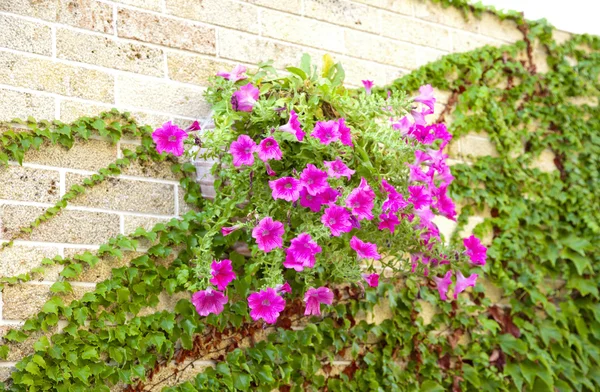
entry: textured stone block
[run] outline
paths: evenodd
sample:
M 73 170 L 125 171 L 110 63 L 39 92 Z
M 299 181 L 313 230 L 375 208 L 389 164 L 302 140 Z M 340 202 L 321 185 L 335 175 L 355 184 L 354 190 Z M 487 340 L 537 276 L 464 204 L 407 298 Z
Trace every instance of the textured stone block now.
M 66 29 L 58 29 L 56 35 L 57 57 L 70 60 L 111 68 L 154 76 L 164 76 L 164 60 L 162 50 L 128 42 L 117 41 L 113 39 Z
M 498 153 L 494 145 L 487 138 L 480 136 L 471 135 L 467 135 L 460 139 L 460 150 L 461 154 L 466 155 L 471 155 L 476 157 L 481 156 L 489 156 L 498 157 Z
M 157 224 L 162 223 L 167 223 L 172 219 L 163 218 L 159 218 L 140 216 L 130 216 L 126 215 L 124 218 L 124 231 L 126 235 L 133 233 L 136 230 L 141 227 L 150 232 Z
M 253 33 L 258 33 L 258 9 L 252 5 L 238 2 L 231 0 L 165 0 L 167 13 L 187 19 L 196 20 L 233 29 L 245 31 Z
M 120 179 L 111 177 L 102 183 L 89 189 L 83 194 L 72 200 L 70 204 L 74 206 L 83 206 L 113 210 L 147 213 L 169 215 L 173 215 L 175 212 L 174 186 L 169 184 L 162 184 L 153 182 L 128 180 Z M 67 189 L 73 185 L 81 183 L 89 176 L 72 173 L 66 173 L 66 179 Z
M 210 113 L 210 108 L 204 98 L 204 90 L 196 87 L 180 85 L 163 80 L 157 79 L 151 82 L 147 80 L 131 76 L 121 75 L 117 77 L 117 89 L 118 105 L 123 106 L 130 106 L 141 109 L 147 109 L 194 118 L 202 118 Z
M 117 3 L 134 6 L 140 8 L 146 9 L 159 12 L 162 12 L 163 7 L 162 6 L 164 2 L 160 0 L 113 0 Z
M 157 162 L 152 160 L 146 161 L 135 160 L 126 168 L 122 172 L 122 174 L 127 175 L 140 177 L 157 178 L 178 181 L 181 176 L 173 173 L 171 169 L 173 162 L 169 160 L 162 162 Z M 134 151 L 138 147 L 133 144 L 121 143 L 121 149 L 126 149 Z
M 344 30 L 334 25 L 271 10 L 263 10 L 261 17 L 261 31 L 264 36 L 279 39 L 296 44 L 305 45 L 339 53 L 345 53 L 344 38 Z
M 97 264 L 92 267 L 84 266 L 84 270 L 82 272 L 76 279 L 81 282 L 97 283 L 105 280 L 111 277 L 112 269 L 115 268 L 119 268 L 128 265 L 132 259 L 142 255 L 142 252 L 124 252 L 123 258 L 109 257 L 103 257 Z M 82 254 L 86 251 L 86 249 L 74 248 L 65 248 L 64 252 L 66 258 L 71 258 L 77 255 Z
M 475 16 L 469 15 L 469 19 L 466 19 L 462 12 L 451 6 L 445 8 L 439 4 L 435 4 L 429 1 L 416 1 L 414 4 L 415 17 L 432 22 L 457 28 L 463 30 L 475 32 L 478 31 L 478 21 Z
M 382 12 L 381 27 L 382 35 L 399 40 L 447 51 L 451 50 L 450 34 L 449 30 L 445 27 L 429 23 L 400 16 L 394 13 Z
M 16 368 L 12 367 L 6 367 L 2 366 L 1 368 L 0 366 L 0 381 L 5 381 L 9 378 L 12 373 L 12 372 L 16 370 Z
M 486 45 L 499 46 L 504 43 L 495 39 L 463 32 L 453 31 L 452 34 L 452 52 L 464 52 L 468 51 L 485 46 Z
M 37 58 L 5 52 L 0 52 L 0 83 L 43 91 L 93 100 L 108 102 L 113 102 L 114 80 L 112 76 L 104 72 L 74 66 L 60 63 L 49 60 Z
M 54 327 L 50 327 L 46 333 L 38 332 L 34 332 L 24 341 L 19 343 L 13 342 L 9 343 L 9 353 L 6 359 L 8 361 L 19 361 L 25 357 L 34 353 L 33 345 L 41 336 L 46 335 L 49 339 L 52 334 L 57 332 L 58 328 Z M 2 337 L 8 333 L 12 329 L 21 329 L 17 326 L 9 326 L 5 325 L 0 327 L 0 337 Z M 4 379 L 0 378 L 0 382 Z
M 353 28 L 359 30 L 363 30 L 376 33 L 380 32 L 381 26 L 378 9 L 345 0 L 304 0 L 304 15 L 313 18 Z
M 288 12 L 296 14 L 301 14 L 301 8 L 302 0 L 289 0 L 285 1 L 277 0 L 242 0 L 248 3 L 265 7 L 270 8 L 277 9 Z
M 387 82 L 388 78 L 389 67 L 368 61 L 346 57 L 348 58 L 334 59 L 341 62 L 344 68 L 346 75 L 345 82 L 357 86 L 362 86 L 362 80 L 373 80 L 376 85 L 383 85 Z
M 213 76 L 218 72 L 224 70 L 229 70 L 235 66 L 229 63 L 215 59 L 209 59 L 191 54 L 175 53 L 167 53 L 168 75 L 169 79 L 181 82 L 194 84 L 204 86 L 208 86 L 208 79 Z
M 350 30 L 345 30 L 345 38 L 347 53 L 354 56 L 368 60 L 375 60 L 378 62 L 410 69 L 414 68 L 416 64 L 415 55 L 416 57 L 416 51 L 415 47 L 409 44 L 403 43 L 361 32 Z
M 413 15 L 413 4 L 414 0 L 355 0 L 355 2 L 365 4 L 406 15 Z
M 2 109 L 0 112 L 0 121 L 8 121 L 17 118 L 26 119 L 29 115 L 39 119 L 53 119 L 55 110 L 55 99 L 51 97 L 37 95 L 4 89 L 0 89 L 0 106 Z
M 16 17 L 4 15 L 0 15 L 0 47 L 2 47 L 40 54 L 49 56 L 52 55 L 52 32 L 50 27 L 39 23 L 32 22 Z
M 37 227 L 29 235 L 25 235 L 20 239 L 37 241 L 88 244 L 102 244 L 119 233 L 119 216 L 115 214 L 109 214 L 83 211 L 65 210 L 58 215 Z M 44 212 L 45 208 L 39 207 L 10 205 L 1 205 L 0 210 L 0 216 L 2 228 L 2 238 L 6 239 L 12 236 L 22 227 L 28 225 Z
M 124 9 L 119 9 L 117 15 L 117 31 L 119 36 L 146 42 L 203 53 L 213 54 L 216 53 L 216 33 L 214 28 L 148 13 Z
M 555 155 L 550 149 L 546 149 L 534 160 L 531 166 L 532 168 L 536 168 L 543 172 L 551 172 L 558 169 L 554 163 Z
M 74 121 L 83 116 L 95 116 L 101 113 L 109 110 L 115 106 L 113 105 L 90 104 L 86 102 L 65 100 L 61 100 L 60 105 L 60 120 L 64 122 L 69 122 Z M 139 111 L 130 111 L 130 113 L 135 120 L 141 125 L 150 125 L 153 127 L 157 127 L 170 120 L 170 117 L 166 115 L 160 115 Z
M 106 141 L 90 139 L 91 140 L 76 142 L 72 148 L 68 150 L 60 145 L 52 145 L 48 143 L 43 144 L 39 150 L 31 150 L 25 154 L 25 162 L 35 163 L 44 165 L 94 171 L 107 166 L 112 163 L 117 159 L 117 146 Z
M 60 178 L 59 171 L 35 169 L 18 166 L 0 166 L 0 183 L 3 187 L 0 187 L 0 199 L 52 203 L 59 199 Z
M 54 247 L 43 247 L 22 245 L 18 244 L 4 249 L 0 254 L 0 276 L 9 277 L 27 273 L 33 269 L 42 266 L 42 262 L 44 258 L 53 258 L 59 254 L 58 248 Z M 52 266 L 47 268 L 44 274 L 44 280 L 57 280 L 61 266 Z
M 488 13 L 481 14 L 481 19 L 479 25 L 479 33 L 491 37 L 508 42 L 512 43 L 523 39 L 523 34 L 518 30 L 515 22 L 510 20 L 501 20 L 495 15 Z

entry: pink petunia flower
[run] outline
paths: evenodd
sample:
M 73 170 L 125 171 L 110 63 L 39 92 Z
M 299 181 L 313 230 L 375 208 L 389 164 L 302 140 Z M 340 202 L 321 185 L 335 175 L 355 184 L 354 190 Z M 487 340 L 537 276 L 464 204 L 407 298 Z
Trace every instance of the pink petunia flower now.
M 447 292 L 449 288 L 449 287 L 452 283 L 452 271 L 447 271 L 444 277 L 442 278 L 437 277 L 433 277 L 434 282 L 435 281 L 439 295 L 441 300 L 446 301 L 447 299 Z
M 324 161 L 324 165 L 327 169 L 327 174 L 332 177 L 338 178 L 345 177 L 349 180 L 355 171 L 348 168 L 340 158 L 336 158 L 336 160 L 332 161 Z
M 360 220 L 365 219 L 369 220 L 373 219 L 372 211 L 374 204 L 375 194 L 370 187 L 365 179 L 361 177 L 361 182 L 359 186 L 353 190 L 346 199 L 346 206 L 351 209 L 352 214 Z
M 442 123 L 437 123 L 439 124 L 433 124 L 434 127 L 434 131 L 435 139 L 439 140 L 443 140 L 440 146 L 440 150 L 443 150 L 447 144 L 451 141 L 452 137 L 452 136 L 447 130 L 446 125 Z
M 321 219 L 321 221 L 324 225 L 330 229 L 332 235 L 337 237 L 341 235 L 341 233 L 348 232 L 352 231 L 352 224 L 350 220 L 350 214 L 345 208 L 335 205 L 325 208 L 324 214 Z
M 318 196 L 320 201 L 322 205 L 328 205 L 330 206 L 334 204 L 341 194 L 340 192 L 330 187 L 328 187 L 325 191 L 321 192 Z
M 223 236 L 226 236 L 232 233 L 240 228 L 240 226 L 239 226 L 235 225 L 237 226 L 227 227 L 222 227 L 221 231 Z
M 280 126 L 279 130 L 290 133 L 296 136 L 298 141 L 302 141 L 305 135 L 305 134 L 301 128 L 301 125 L 298 119 L 298 116 L 294 110 L 290 110 L 290 118 L 287 124 Z
M 478 274 L 472 274 L 467 278 L 464 277 L 460 270 L 456 270 L 456 284 L 454 290 L 454 299 L 457 299 L 458 294 L 462 292 L 468 287 L 474 287 L 476 283 L 477 277 L 478 279 Z
M 184 139 L 187 138 L 188 134 L 170 121 L 165 123 L 159 128 L 152 133 L 152 138 L 156 145 L 156 149 L 159 154 L 165 152 L 170 153 L 176 156 L 181 156 L 184 151 Z
M 408 201 L 413 204 L 415 209 L 420 209 L 426 206 L 430 206 L 432 202 L 432 198 L 427 189 L 423 186 L 409 186 L 408 188 L 410 196 Z
M 355 236 L 354 235 L 350 241 L 350 245 L 352 249 L 356 251 L 359 259 L 370 259 L 379 260 L 381 257 L 377 251 L 377 245 L 373 243 L 364 242 Z
M 312 238 L 308 233 L 302 233 L 292 240 L 290 246 L 286 251 L 286 259 L 283 265 L 287 268 L 292 268 L 298 271 L 302 271 L 306 268 L 313 268 L 316 261 L 316 254 L 321 253 L 322 249 Z
M 228 302 L 228 297 L 222 293 L 209 288 L 208 289 L 196 292 L 192 296 L 191 302 L 192 302 L 200 316 L 207 316 L 212 313 L 217 315 L 221 313 L 224 309 L 224 305 Z
M 309 209 L 314 212 L 319 212 L 321 208 L 322 204 L 320 195 L 314 196 L 309 194 L 304 187 L 300 192 L 300 204 L 301 206 Z
M 419 227 L 427 228 L 431 230 L 437 230 L 437 228 L 433 222 L 435 216 L 428 205 L 423 207 L 415 210 L 415 213 L 420 219 Z
M 280 312 L 284 310 L 285 306 L 285 300 L 272 288 L 267 288 L 259 292 L 252 293 L 248 298 L 248 304 L 251 310 L 250 313 L 251 318 L 255 321 L 262 319 L 267 323 L 272 324 L 276 322 Z
M 275 287 L 275 291 L 279 294 L 281 295 L 281 293 L 291 293 L 292 291 L 291 287 L 287 281 L 283 284 L 280 284 Z
M 329 288 L 325 287 L 321 287 L 317 288 L 309 288 L 305 294 L 304 299 L 306 306 L 304 315 L 307 316 L 314 315 L 321 316 L 320 305 L 321 304 L 331 305 L 333 301 L 333 292 Z
M 268 175 L 271 176 L 276 176 L 277 174 L 276 172 L 272 170 L 271 166 L 267 163 L 265 161 L 265 167 Z
M 441 214 L 447 218 L 452 220 L 456 220 L 456 214 L 455 205 L 453 201 L 447 194 L 447 184 L 435 190 L 435 195 L 437 200 L 434 206 L 439 212 Z
M 201 127 L 198 121 L 196 119 L 187 129 L 186 127 L 186 131 L 189 132 L 201 130 Z
M 245 75 L 243 75 L 246 71 L 246 67 L 242 65 L 236 65 L 233 70 L 229 73 L 224 71 L 217 72 L 217 76 L 220 76 L 234 83 L 238 81 L 239 80 L 243 80 L 247 78 Z
M 214 285 L 218 288 L 218 290 L 224 291 L 228 284 L 236 278 L 236 275 L 232 268 L 232 263 L 230 259 L 225 259 L 220 262 L 214 261 L 211 265 L 211 270 L 212 278 L 209 282 Z
M 291 202 L 298 200 L 302 186 L 300 181 L 292 177 L 283 177 L 276 180 L 269 181 L 269 185 L 272 190 L 272 195 L 273 199 L 282 199 Z
M 250 83 L 240 87 L 233 95 L 231 99 L 233 109 L 237 111 L 252 112 L 254 106 L 258 100 L 259 96 L 259 90 L 254 86 Z
M 379 281 L 379 274 L 374 273 L 369 275 L 365 274 L 360 275 L 366 280 L 367 284 L 371 287 L 378 287 Z
M 279 145 L 276 140 L 272 137 L 268 137 L 261 141 L 257 149 L 259 158 L 263 161 L 266 162 L 271 159 L 278 160 L 282 159 L 282 153 L 280 149 Z
M 259 249 L 267 253 L 276 248 L 282 248 L 283 244 L 284 225 L 280 221 L 275 221 L 270 217 L 264 217 L 252 231 L 252 237 L 256 240 Z
M 317 167 L 312 164 L 308 164 L 301 174 L 300 179 L 301 184 L 307 191 L 310 195 L 315 196 L 324 191 L 329 187 L 327 180 L 328 177 L 326 172 L 318 169 Z
M 254 152 L 256 151 L 257 147 L 256 143 L 249 136 L 245 135 L 240 135 L 236 141 L 232 142 L 230 148 L 230 152 L 233 157 L 233 163 L 235 167 L 238 167 L 244 165 L 252 166 L 254 163 Z
M 408 164 L 407 165 L 409 168 L 409 181 L 412 182 L 418 181 L 423 182 L 429 182 L 431 179 L 429 174 L 424 172 L 420 167 L 421 166 Z
M 468 256 L 473 264 L 482 266 L 486 264 L 487 254 L 487 248 L 481 244 L 480 240 L 473 235 L 469 237 L 464 239 L 463 243 L 466 249 L 464 253 Z
M 365 89 L 367 95 L 369 95 L 371 94 L 371 90 L 374 84 L 375 83 L 371 80 L 363 80 L 361 81 Z
M 338 121 L 338 129 L 340 137 L 340 141 L 345 145 L 353 147 L 353 144 L 351 136 L 351 132 L 350 128 L 345 125 L 345 119 L 341 117 Z
M 405 208 L 409 203 L 404 199 L 403 195 L 398 192 L 395 188 L 384 179 L 383 178 L 381 184 L 388 196 L 386 200 L 383 202 L 382 207 L 383 211 L 387 211 L 393 213 Z
M 327 145 L 340 139 L 339 124 L 337 121 L 331 120 L 330 121 L 322 122 L 321 121 L 317 122 L 311 135 L 312 136 L 319 139 L 321 144 Z
M 392 124 L 393 129 L 399 130 L 401 135 L 405 136 L 409 135 L 412 131 L 415 125 L 411 123 L 409 119 L 405 116 L 396 123 Z
M 414 102 L 418 102 L 421 103 L 429 108 L 429 110 L 424 111 L 424 114 L 430 114 L 434 113 L 434 105 L 437 99 L 433 95 L 434 91 L 432 86 L 428 84 L 429 85 L 424 85 L 419 88 L 419 95 L 414 98 Z
M 427 123 L 426 118 L 425 120 L 426 111 L 423 111 L 411 110 L 411 114 L 414 120 L 414 124 L 417 126 L 425 126 Z
M 400 223 L 396 214 L 391 212 L 387 213 L 383 213 L 379 215 L 380 222 L 378 226 L 379 231 L 380 230 L 387 229 L 392 233 L 394 233 L 395 229 L 396 226 Z

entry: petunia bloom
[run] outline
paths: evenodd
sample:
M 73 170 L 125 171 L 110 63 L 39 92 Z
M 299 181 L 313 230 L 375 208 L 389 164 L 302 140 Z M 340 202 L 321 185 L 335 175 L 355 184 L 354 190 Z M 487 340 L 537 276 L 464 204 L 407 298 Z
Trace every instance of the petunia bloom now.
M 321 198 L 319 195 L 315 196 L 309 194 L 304 187 L 300 192 L 300 204 L 301 206 L 309 209 L 314 212 L 319 212 L 322 205 Z
M 396 214 L 391 212 L 387 213 L 383 213 L 379 215 L 380 222 L 378 226 L 379 231 L 380 230 L 387 229 L 392 233 L 394 233 L 395 229 L 396 226 L 400 223 Z
M 282 199 L 291 202 L 298 200 L 302 186 L 300 181 L 292 177 L 283 177 L 276 180 L 269 181 L 269 185 L 272 190 L 272 195 L 273 199 Z
M 259 90 L 254 86 L 250 83 L 240 87 L 233 95 L 231 99 L 233 109 L 237 111 L 252 112 L 254 106 L 258 100 L 259 96 Z
M 321 121 L 317 122 L 311 135 L 319 140 L 321 144 L 327 145 L 335 141 L 339 140 L 340 136 L 339 127 L 339 122 L 332 120 L 324 122 Z
M 276 248 L 281 248 L 283 245 L 283 241 L 282 237 L 284 233 L 284 227 L 282 223 L 278 221 L 274 221 L 271 217 L 264 217 L 252 231 L 252 237 L 256 240 L 259 249 L 267 253 Z
M 237 226 L 227 227 L 222 227 L 221 231 L 223 236 L 226 236 L 232 233 L 240 228 L 240 227 L 236 225 Z
M 165 123 L 159 128 L 152 133 L 152 138 L 156 145 L 156 149 L 159 154 L 165 152 L 170 153 L 176 156 L 181 156 L 184 151 L 184 139 L 187 138 L 188 134 L 170 121 Z
M 331 161 L 324 161 L 324 165 L 327 169 L 327 174 L 332 177 L 338 178 L 345 177 L 349 180 L 355 171 L 348 168 L 340 158 L 335 159 L 337 160 Z
M 251 310 L 250 313 L 251 318 L 256 321 L 262 319 L 267 323 L 272 324 L 276 322 L 280 312 L 284 310 L 285 306 L 285 300 L 272 288 L 267 288 L 259 292 L 252 293 L 248 298 L 248 304 Z
M 345 125 L 345 119 L 341 117 L 338 121 L 338 129 L 340 137 L 340 141 L 345 145 L 353 147 L 353 143 L 351 137 L 351 132 L 350 128 Z
M 469 237 L 464 239 L 463 243 L 466 249 L 464 253 L 468 256 L 473 264 L 482 266 L 486 264 L 487 254 L 487 248 L 481 244 L 480 240 L 473 235 Z
M 447 299 L 447 292 L 449 287 L 452 283 L 452 278 L 451 280 L 452 272 L 453 271 L 447 271 L 444 277 L 442 278 L 437 277 L 433 277 L 434 282 L 435 281 L 439 295 L 440 295 L 441 300 L 446 301 Z
M 320 305 L 321 304 L 331 305 L 333 301 L 333 292 L 329 288 L 325 287 L 321 287 L 317 288 L 309 288 L 305 294 L 304 301 L 306 305 L 304 316 L 314 315 L 321 316 Z
M 412 124 L 408 117 L 405 116 L 396 123 L 392 124 L 393 129 L 399 130 L 402 136 L 406 136 L 410 134 L 414 127 L 414 124 Z
M 413 101 L 418 102 L 428 107 L 428 110 L 424 111 L 424 114 L 430 114 L 434 113 L 434 105 L 437 99 L 433 95 L 434 91 L 432 86 L 428 84 L 420 87 L 419 90 L 419 95 Z
M 353 227 L 350 218 L 350 214 L 345 208 L 335 205 L 325 208 L 324 214 L 321 219 L 321 221 L 324 225 L 330 229 L 332 235 L 338 237 L 342 233 L 351 231 Z
M 234 83 L 238 81 L 239 80 L 243 80 L 247 78 L 245 75 L 243 75 L 246 71 L 246 67 L 242 65 L 236 65 L 233 70 L 229 73 L 224 71 L 217 72 L 217 76 L 220 76 Z
M 327 179 L 328 177 L 326 172 L 319 169 L 312 164 L 308 164 L 302 172 L 300 176 L 300 181 L 302 186 L 306 189 L 309 194 L 314 196 L 326 190 L 329 186 Z
M 477 277 L 478 279 L 478 274 L 472 274 L 467 278 L 464 277 L 460 270 L 456 270 L 456 284 L 454 290 L 454 299 L 457 299 L 458 294 L 462 292 L 468 287 L 474 287 L 476 283 Z
M 298 119 L 297 113 L 293 109 L 290 112 L 290 118 L 287 124 L 280 126 L 279 130 L 290 133 L 296 136 L 298 141 L 302 141 L 305 135 L 305 134 L 301 128 L 301 125 Z
M 377 245 L 373 243 L 364 242 L 355 236 L 354 235 L 350 241 L 350 245 L 352 249 L 356 251 L 359 259 L 370 259 L 379 260 L 381 257 L 377 251 Z
M 281 293 L 291 293 L 292 291 L 291 287 L 287 281 L 283 284 L 280 284 L 275 287 L 275 291 L 279 294 L 281 295 Z
M 447 194 L 447 184 L 435 190 L 435 195 L 437 200 L 434 206 L 439 212 L 441 214 L 447 218 L 452 220 L 456 220 L 456 214 L 455 205 L 453 201 Z
M 273 170 L 272 170 L 271 166 L 267 163 L 265 161 L 265 166 L 268 176 L 275 176 L 278 174 Z
M 312 238 L 308 233 L 301 233 L 296 238 L 292 239 L 289 247 L 286 251 L 286 259 L 283 265 L 287 268 L 292 268 L 298 271 L 302 271 L 306 268 L 313 268 L 315 264 L 316 258 L 315 259 L 316 254 L 321 253 L 322 249 Z
M 321 204 L 330 206 L 333 205 L 341 194 L 340 192 L 330 187 L 329 187 L 321 193 L 320 192 L 318 196 L 321 203 Z
M 366 280 L 367 284 L 371 287 L 378 287 L 379 281 L 379 274 L 374 273 L 369 275 L 365 274 L 360 275 Z
M 221 313 L 224 309 L 224 305 L 228 302 L 228 297 L 222 293 L 209 288 L 208 289 L 196 292 L 192 296 L 191 302 L 192 302 L 200 316 L 207 316 L 212 313 L 217 315 Z
M 382 207 L 383 211 L 387 211 L 393 213 L 395 213 L 401 209 L 403 209 L 409 204 L 404 198 L 402 194 L 398 192 L 395 188 L 384 179 L 383 178 L 381 184 L 388 196 L 387 199 L 383 202 Z
M 237 140 L 231 143 L 230 148 L 230 152 L 233 157 L 233 163 L 235 167 L 238 167 L 244 165 L 252 166 L 254 163 L 254 153 L 257 148 L 256 144 L 253 139 L 246 135 L 240 135 Z
M 428 191 L 424 186 L 409 186 L 408 188 L 410 196 L 408 201 L 413 204 L 415 209 L 420 209 L 426 206 L 430 206 L 432 202 L 431 196 Z
M 346 206 L 351 209 L 352 214 L 360 220 L 365 219 L 369 220 L 373 219 L 372 211 L 374 204 L 375 194 L 370 187 L 365 179 L 361 178 L 360 185 L 351 192 L 346 199 Z
M 361 81 L 365 89 L 367 95 L 369 95 L 371 94 L 371 90 L 374 84 L 375 83 L 371 80 L 363 80 Z
M 261 141 L 257 149 L 259 158 L 263 161 L 266 162 L 271 159 L 278 160 L 282 159 L 282 153 L 280 149 L 279 145 L 276 140 L 272 137 L 268 137 Z
M 201 127 L 198 121 L 196 119 L 187 129 L 186 127 L 186 131 L 189 132 L 201 130 Z
M 220 290 L 225 290 L 228 284 L 236 278 L 236 275 L 232 268 L 232 263 L 230 259 L 225 259 L 220 262 L 214 261 L 211 265 L 211 270 L 212 278 L 210 281 L 210 283 L 216 286 Z

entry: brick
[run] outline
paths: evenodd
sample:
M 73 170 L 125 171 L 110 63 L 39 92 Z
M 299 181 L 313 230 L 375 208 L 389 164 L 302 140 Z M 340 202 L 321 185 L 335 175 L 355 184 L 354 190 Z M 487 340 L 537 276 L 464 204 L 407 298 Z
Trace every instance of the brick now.
M 172 80 L 204 86 L 208 86 L 208 80 L 218 72 L 224 70 L 229 70 L 234 67 L 229 63 L 212 58 L 208 59 L 203 57 L 191 54 L 178 53 L 167 53 L 168 77 Z
M 301 0 L 288 0 L 284 1 L 278 0 L 242 0 L 248 3 L 269 8 L 277 9 L 291 13 L 297 14 L 301 14 Z
M 478 31 L 478 24 L 475 16 L 469 14 L 469 19 L 466 19 L 461 11 L 451 6 L 445 8 L 439 4 L 435 4 L 430 1 L 418 1 L 414 3 L 415 17 L 432 22 L 457 28 L 463 30 L 475 32 Z
M 556 30 L 556 29 L 552 31 L 553 37 L 553 38 L 557 43 L 562 45 L 563 44 L 572 38 L 572 34 L 561 30 Z
M 255 6 L 230 0 L 165 0 L 167 13 L 187 19 L 196 20 L 233 29 L 245 31 L 253 33 L 258 33 L 258 10 Z
M 345 40 L 348 54 L 364 59 L 401 67 L 411 69 L 415 67 L 416 63 L 415 57 L 416 53 L 415 47 L 408 44 L 394 41 L 365 33 L 350 30 L 346 30 L 345 35 Z
M 49 26 L 24 20 L 16 17 L 5 15 L 0 15 L 0 47 L 2 47 L 50 56 L 52 55 L 52 32 Z
M 6 367 L 2 366 L 1 368 L 0 366 L 0 381 L 7 381 L 7 380 L 16 369 L 17 368 L 11 367 Z
M 127 216 L 127 214 L 124 218 L 124 230 L 126 235 L 133 233 L 136 230 L 141 227 L 150 232 L 154 227 L 156 225 L 160 223 L 167 223 L 172 219 L 164 218 L 160 218 L 140 216 Z
M 466 135 L 460 139 L 460 150 L 461 154 L 466 155 L 470 155 L 476 157 L 483 156 L 487 156 L 498 157 L 498 153 L 493 143 L 484 137 L 471 135 Z
M 541 153 L 532 163 L 531 168 L 536 168 L 543 172 L 551 172 L 557 169 L 557 168 L 554 162 L 555 154 L 549 149 L 544 149 Z
M 25 154 L 25 162 L 34 163 L 51 166 L 95 171 L 112 163 L 117 159 L 116 146 L 107 141 L 90 139 L 90 140 L 76 142 L 72 148 L 68 150 L 60 145 L 53 145 L 48 143 L 44 143 L 39 150 L 31 150 Z
M 36 351 L 32 347 L 40 337 L 44 335 L 50 338 L 52 334 L 56 333 L 59 329 L 56 327 L 50 327 L 46 333 L 38 332 L 30 332 L 30 336 L 23 342 L 12 342 L 8 343 L 9 351 L 6 361 L 21 361 L 24 357 L 31 355 Z M 0 326 L 0 337 L 2 337 L 8 333 L 12 329 L 20 329 L 20 327 L 3 325 L 4 326 Z
M 4 303 L 2 313 L 4 319 L 13 320 L 23 320 L 35 315 L 40 312 L 42 307 L 45 302 L 52 298 L 53 293 L 49 291 L 49 285 L 39 285 L 22 284 L 14 286 L 8 286 L 4 288 L 2 298 Z M 73 293 L 66 294 L 62 296 L 63 302 L 67 304 L 74 300 L 83 296 L 87 292 L 95 290 L 90 287 L 73 286 Z
M 163 6 L 162 8 L 163 1 L 159 0 L 113 0 L 114 2 L 127 5 L 159 12 L 162 12 Z
M 57 57 L 90 64 L 154 76 L 164 76 L 164 60 L 162 50 L 128 42 L 117 41 L 113 38 L 103 37 L 66 29 L 58 29 L 56 35 Z
M 37 169 L 18 166 L 0 166 L 0 183 L 3 185 L 0 188 L 0 199 L 51 203 L 57 201 L 59 198 L 60 179 L 58 171 Z
M 413 15 L 413 0 L 355 0 L 355 2 L 369 5 L 406 15 Z
M 344 36 L 344 31 L 338 27 L 330 24 L 279 12 L 271 10 L 263 10 L 261 17 L 261 27 L 262 35 L 296 44 L 303 45 L 340 53 L 345 53 Z
M 468 51 L 485 46 L 486 45 L 499 46 L 503 43 L 495 39 L 483 36 L 462 32 L 456 31 L 452 31 L 452 45 L 453 43 L 452 52 L 464 52 Z
M 346 75 L 345 82 L 357 86 L 362 86 L 362 80 L 373 80 L 376 85 L 383 85 L 387 83 L 388 67 L 367 61 L 348 57 L 339 60 L 342 64 Z
M 457 226 L 457 223 L 440 215 L 436 215 L 433 221 L 437 226 L 444 239 L 446 244 L 449 244 L 451 238 Z
M 382 35 L 399 40 L 447 51 L 451 49 L 450 34 L 449 30 L 444 27 L 430 23 L 403 17 L 393 13 L 384 12 L 382 15 L 381 25 Z
M 189 361 L 185 361 L 178 364 L 174 361 L 171 361 L 152 375 L 152 386 L 148 387 L 147 391 L 152 392 L 160 392 L 164 388 L 173 387 L 188 381 L 193 382 L 194 379 L 198 374 L 203 372 L 207 369 L 216 366 L 206 361 L 198 361 L 191 364 Z M 118 389 L 122 390 L 123 388 Z
M 84 270 L 82 272 L 76 279 L 81 282 L 98 283 L 103 281 L 111 277 L 113 267 L 114 268 L 118 268 L 129 265 L 132 259 L 140 256 L 144 253 L 138 252 L 126 251 L 122 258 L 110 257 L 103 257 L 97 264 L 92 267 L 84 266 Z M 75 248 L 65 248 L 64 253 L 66 258 L 71 258 L 77 255 L 83 254 L 87 249 Z
M 0 52 L 0 83 L 43 91 L 93 100 L 108 102 L 113 102 L 114 80 L 112 76 L 103 72 L 59 63 L 54 61 L 5 52 Z
M 359 30 L 363 30 L 376 33 L 380 32 L 381 26 L 378 9 L 371 7 L 344 0 L 305 0 L 304 5 L 304 15 L 313 18 L 353 28 Z
M 514 43 L 515 42 L 523 39 L 523 34 L 517 29 L 517 25 L 514 21 L 508 20 L 501 21 L 496 15 L 488 13 L 483 13 L 479 25 L 479 33 L 487 36 L 508 42 Z
M 120 179 L 111 177 L 102 183 L 89 189 L 83 194 L 72 200 L 69 205 L 92 207 L 114 210 L 158 214 L 173 215 L 175 211 L 174 189 L 173 185 L 144 181 L 139 181 Z M 67 189 L 73 185 L 82 183 L 88 176 L 72 173 L 66 173 L 66 183 Z
M 58 215 L 43 223 L 28 235 L 24 235 L 21 239 L 37 241 L 85 244 L 102 244 L 119 233 L 119 216 L 115 214 L 108 214 L 84 211 L 64 210 Z M 0 216 L 2 227 L 2 237 L 6 239 L 16 233 L 22 227 L 28 225 L 44 212 L 46 208 L 40 207 L 10 205 L 2 205 L 0 209 Z
M 0 114 L 0 121 L 8 121 L 17 118 L 26 119 L 29 115 L 39 119 L 53 119 L 55 110 L 55 99 L 51 97 L 35 95 L 30 93 L 21 92 L 4 89 L 0 89 Z
M 155 178 L 178 181 L 181 177 L 178 173 L 177 175 L 172 172 L 171 168 L 174 162 L 170 160 L 167 160 L 163 162 L 157 162 L 152 160 L 144 161 L 136 160 L 131 162 L 131 164 L 122 171 L 122 174 L 131 176 Z M 137 145 L 121 142 L 120 148 L 135 151 L 137 147 Z
M 129 38 L 145 42 L 149 42 L 165 46 L 203 53 L 216 54 L 216 32 L 214 28 L 204 26 L 167 17 L 126 9 L 119 9 L 117 15 L 117 32 L 119 37 Z
M 64 122 L 72 122 L 84 116 L 96 116 L 101 113 L 109 110 L 115 105 L 108 105 L 94 104 L 78 101 L 62 100 L 60 103 L 60 120 Z M 141 125 L 149 125 L 153 127 L 157 127 L 170 120 L 170 116 L 153 114 L 140 111 L 130 111 L 132 117 Z
M 204 89 L 171 83 L 164 80 L 157 79 L 151 82 L 146 79 L 123 75 L 118 77 L 117 92 L 119 106 L 130 106 L 141 109 L 146 109 L 164 112 L 192 118 L 202 118 L 210 112 L 210 108 L 204 98 Z
M 436 49 L 424 48 L 419 48 L 417 51 L 415 61 L 417 67 L 423 66 L 440 59 L 448 53 Z
M 42 266 L 42 262 L 45 257 L 51 259 L 59 254 L 58 248 L 54 247 L 27 246 L 18 244 L 3 249 L 0 255 L 0 269 L 2 277 L 8 277 L 28 273 L 33 269 Z M 57 280 L 61 266 L 57 265 L 47 267 L 43 275 L 45 280 Z

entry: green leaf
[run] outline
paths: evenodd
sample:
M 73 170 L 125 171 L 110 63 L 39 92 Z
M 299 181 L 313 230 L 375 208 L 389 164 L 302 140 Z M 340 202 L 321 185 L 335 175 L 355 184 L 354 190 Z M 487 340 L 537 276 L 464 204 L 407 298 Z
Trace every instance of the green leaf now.
M 54 296 L 48 301 L 43 305 L 42 310 L 43 312 L 58 315 L 58 311 L 60 307 L 64 307 L 64 304 L 61 298 L 59 297 Z

